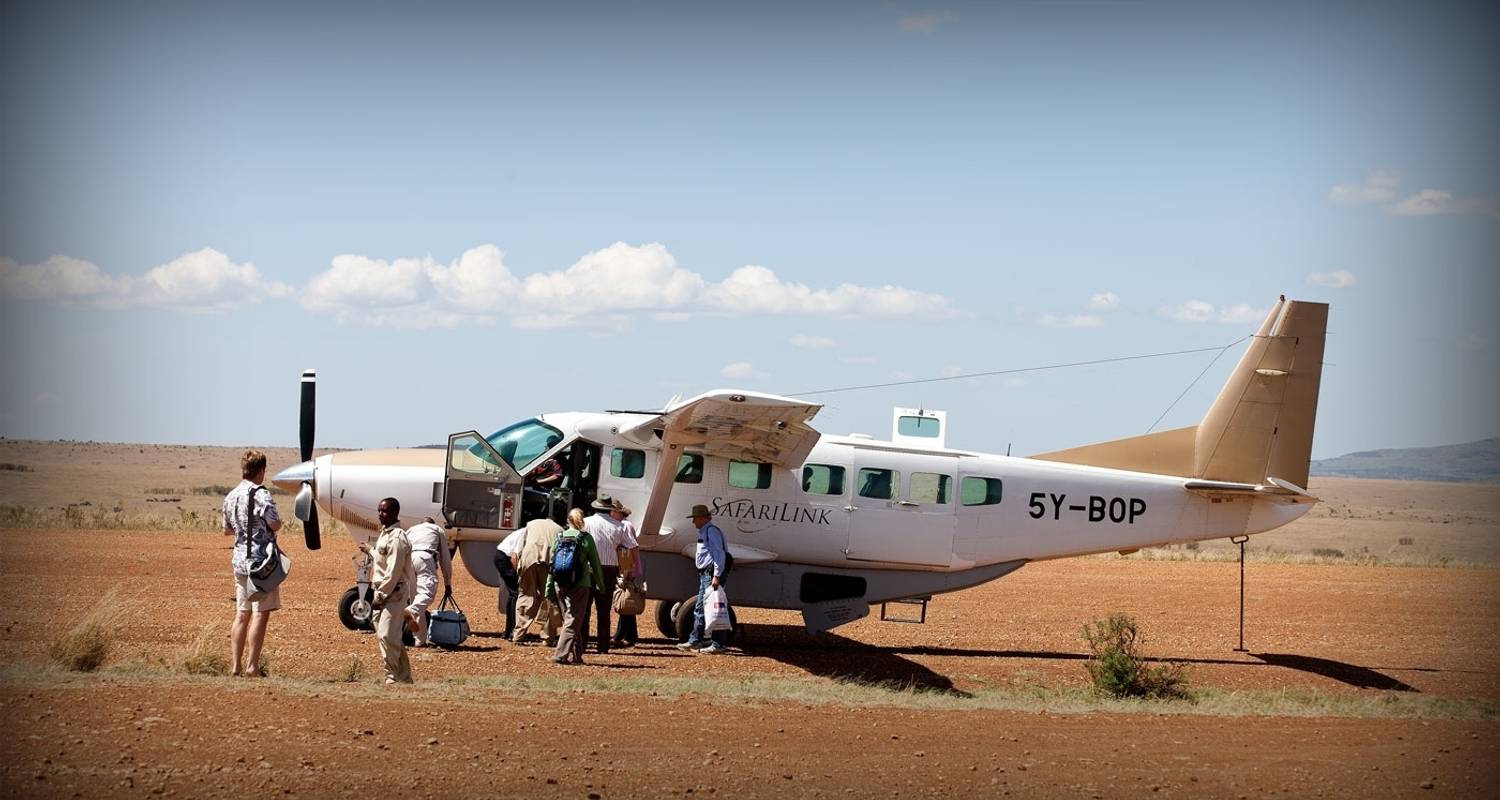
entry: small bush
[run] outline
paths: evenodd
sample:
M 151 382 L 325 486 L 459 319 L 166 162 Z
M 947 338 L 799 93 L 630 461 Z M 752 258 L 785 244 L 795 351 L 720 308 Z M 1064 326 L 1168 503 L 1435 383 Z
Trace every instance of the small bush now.
M 1398 544 L 1404 546 L 1409 546 L 1413 545 L 1415 541 L 1414 537 L 1410 536 L 1403 536 L 1398 539 Z
M 1336 559 L 1341 559 L 1345 557 L 1345 553 L 1341 550 L 1334 548 L 1313 548 L 1311 552 L 1316 557 Z
M 0 463 L 0 471 L 32 472 L 35 469 L 28 465 L 5 462 L 6 463 Z
M 228 494 L 236 487 L 227 485 L 209 485 L 205 486 L 196 486 L 191 488 L 190 491 L 193 495 L 210 496 L 223 496 Z
M 51 660 L 69 670 L 81 672 L 91 672 L 97 670 L 108 657 L 111 647 L 112 638 L 106 627 L 101 622 L 90 622 L 81 624 L 54 640 L 49 650 L 49 656 Z
M 1116 697 L 1180 698 L 1187 697 L 1185 667 L 1179 663 L 1152 667 L 1141 654 L 1144 639 L 1135 620 L 1128 615 L 1114 614 L 1104 620 L 1097 620 L 1084 626 L 1083 635 L 1092 654 L 1086 665 L 1096 691 Z
M 181 667 L 187 673 L 197 675 L 224 676 L 228 674 L 230 670 L 222 639 L 214 634 L 215 624 L 209 624 L 204 626 L 181 660 Z
M 363 679 L 366 673 L 366 669 L 363 661 L 356 655 L 351 655 L 350 662 L 344 666 L 339 678 L 342 682 L 349 683 L 358 683 Z

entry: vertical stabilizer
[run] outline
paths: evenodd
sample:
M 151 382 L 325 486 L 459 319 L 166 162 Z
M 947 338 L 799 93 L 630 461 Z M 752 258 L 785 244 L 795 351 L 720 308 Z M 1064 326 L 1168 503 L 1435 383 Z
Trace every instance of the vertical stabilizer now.
M 1327 304 L 1285 300 L 1284 296 L 1273 308 L 1197 430 L 1194 450 L 1196 476 L 1204 479 L 1259 484 L 1271 476 L 1306 488 L 1321 371 L 1328 309 Z

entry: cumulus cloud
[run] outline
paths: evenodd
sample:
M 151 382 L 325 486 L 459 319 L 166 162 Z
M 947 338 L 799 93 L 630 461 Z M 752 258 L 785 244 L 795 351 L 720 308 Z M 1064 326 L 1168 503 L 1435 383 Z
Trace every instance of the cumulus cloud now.
M 1413 217 L 1446 214 L 1481 214 L 1489 216 L 1500 216 L 1500 197 L 1490 196 L 1457 197 L 1449 190 L 1425 188 L 1401 198 L 1398 190 L 1403 178 L 1395 173 L 1381 170 L 1371 174 L 1360 183 L 1335 185 L 1329 189 L 1328 199 L 1336 204 L 1351 205 L 1379 204 L 1388 215 Z
M 958 21 L 959 17 L 956 13 L 949 11 L 941 11 L 910 15 L 901 18 L 898 22 L 899 29 L 907 33 L 932 34 L 941 26 Z
M 837 346 L 837 341 L 831 338 L 809 335 L 800 334 L 792 336 L 788 341 L 795 347 L 806 349 L 822 349 L 831 348 Z
M 1200 300 L 1192 299 L 1175 306 L 1165 306 L 1158 309 L 1158 313 L 1179 321 L 1195 323 L 1213 322 L 1227 324 L 1244 324 L 1262 321 L 1266 313 L 1265 309 L 1257 309 L 1246 303 L 1219 306 Z
M 721 375 L 726 378 L 734 379 L 763 378 L 769 377 L 768 373 L 758 370 L 750 362 L 739 361 L 728 364 L 721 369 Z
M 105 308 L 140 306 L 168 308 L 196 312 L 210 312 L 259 303 L 265 299 L 287 297 L 292 288 L 278 281 L 265 280 L 252 263 L 235 263 L 225 254 L 210 248 L 188 253 L 139 275 L 110 276 L 93 263 L 64 256 L 54 256 L 39 264 L 24 265 L 7 258 L 0 258 L 0 295 L 35 301 L 55 301 Z
M 1361 183 L 1337 184 L 1329 189 L 1328 198 L 1331 203 L 1350 205 L 1391 202 L 1398 195 L 1396 190 L 1402 180 L 1400 175 L 1387 171 L 1381 170 L 1368 175 Z
M 1082 314 L 1058 314 L 1046 313 L 1037 318 L 1040 324 L 1047 327 L 1066 328 L 1093 328 L 1103 326 L 1104 322 L 1102 318 L 1096 315 Z
M 330 269 L 311 280 L 302 302 L 309 310 L 335 312 L 341 322 L 418 326 L 493 323 L 498 316 L 509 316 L 512 326 L 524 328 L 594 327 L 616 329 L 643 315 L 661 321 L 679 321 L 706 314 L 806 315 L 839 318 L 955 317 L 961 315 L 945 296 L 892 286 L 870 287 L 847 284 L 824 290 L 780 279 L 770 268 L 745 265 L 715 284 L 680 265 L 661 243 L 636 246 L 621 242 L 587 254 L 565 269 L 517 277 L 505 266 L 503 253 L 492 244 L 472 249 L 453 264 L 440 264 L 430 258 L 384 261 L 349 254 L 335 258 Z M 822 337 L 793 337 L 792 344 L 804 347 L 829 346 Z
M 1306 278 L 1306 283 L 1337 289 L 1350 287 L 1357 283 L 1357 278 L 1351 271 L 1341 269 L 1332 272 L 1324 273 L 1310 273 Z
M 1091 310 L 1102 311 L 1110 311 L 1118 309 L 1120 302 L 1120 298 L 1113 292 L 1106 291 L 1092 295 L 1087 304 L 1087 308 Z

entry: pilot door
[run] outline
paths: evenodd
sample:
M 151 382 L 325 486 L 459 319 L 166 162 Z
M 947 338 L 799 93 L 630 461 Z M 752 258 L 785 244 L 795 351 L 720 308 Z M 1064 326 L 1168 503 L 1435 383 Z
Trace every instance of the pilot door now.
M 456 527 L 510 530 L 518 527 L 523 482 L 521 477 L 484 438 L 474 431 L 449 435 L 442 511 L 449 523 Z
M 567 513 L 573 508 L 583 508 L 586 516 L 592 512 L 589 507 L 597 495 L 598 487 L 601 449 L 598 445 L 578 439 L 545 459 L 528 473 L 522 491 L 523 516 L 518 524 L 523 524 L 537 518 L 546 517 L 565 526 Z

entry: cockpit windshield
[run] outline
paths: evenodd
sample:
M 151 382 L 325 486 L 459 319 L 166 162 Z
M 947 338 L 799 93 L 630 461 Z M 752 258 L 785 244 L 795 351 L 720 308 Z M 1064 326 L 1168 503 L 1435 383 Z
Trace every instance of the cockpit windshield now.
M 486 437 L 490 445 L 518 472 L 523 472 L 544 453 L 562 441 L 564 437 L 561 431 L 534 418 L 512 424 Z

